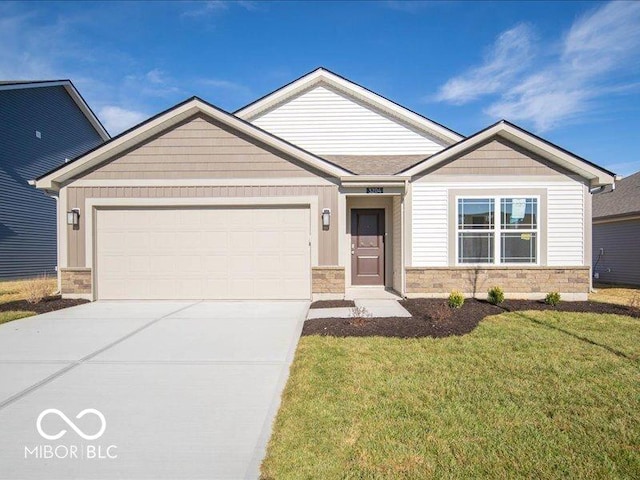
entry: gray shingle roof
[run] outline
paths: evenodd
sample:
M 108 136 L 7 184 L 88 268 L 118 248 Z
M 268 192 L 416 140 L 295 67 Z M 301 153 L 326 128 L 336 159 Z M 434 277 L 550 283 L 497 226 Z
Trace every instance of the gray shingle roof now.
M 603 192 L 593 196 L 593 219 L 599 218 L 631 214 L 640 214 L 640 171 L 617 182 L 614 192 L 608 189 Z
M 397 173 L 429 157 L 426 153 L 416 155 L 323 155 L 322 157 L 329 161 L 358 175 L 389 175 Z

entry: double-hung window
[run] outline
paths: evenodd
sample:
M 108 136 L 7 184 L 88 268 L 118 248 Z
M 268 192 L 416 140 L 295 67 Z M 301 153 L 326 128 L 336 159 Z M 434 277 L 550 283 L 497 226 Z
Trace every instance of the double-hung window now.
M 533 196 L 514 197 L 510 196 L 485 196 L 481 197 L 457 197 L 456 230 L 457 240 L 457 264 L 538 264 L 539 225 L 538 212 L 540 198 Z

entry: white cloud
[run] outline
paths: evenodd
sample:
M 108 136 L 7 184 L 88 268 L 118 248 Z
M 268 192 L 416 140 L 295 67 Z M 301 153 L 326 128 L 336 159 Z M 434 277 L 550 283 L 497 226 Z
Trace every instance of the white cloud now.
M 108 105 L 103 107 L 99 110 L 98 115 L 108 132 L 113 136 L 114 136 L 136 125 L 146 119 L 149 116 L 144 112 L 133 110 L 129 110 L 118 106 Z
M 631 78 L 638 72 L 640 58 L 640 2 L 611 2 L 589 12 L 575 21 L 560 42 L 560 49 L 553 53 L 552 44 L 540 46 L 531 58 L 531 36 L 517 27 L 506 32 L 500 36 L 483 64 L 444 83 L 435 99 L 455 104 L 463 104 L 484 96 L 494 97 L 484 111 L 492 117 L 531 122 L 538 131 L 549 130 L 560 123 L 580 119 L 593 112 L 597 107 L 599 100 L 608 95 L 629 93 L 638 90 L 637 79 Z M 504 44 L 505 34 L 519 41 L 519 48 L 507 48 Z M 538 54 L 543 50 L 551 51 L 550 59 Z
M 246 86 L 237 82 L 230 81 L 222 79 L 208 78 L 204 79 L 201 79 L 197 82 L 203 85 L 215 89 L 219 89 L 235 91 L 245 93 L 249 92 L 249 88 Z
M 229 9 L 227 1 L 215 0 L 210 0 L 206 1 L 184 2 L 187 4 L 194 5 L 194 8 L 189 8 L 182 12 L 181 16 L 186 17 L 199 17 L 206 16 L 223 11 Z
M 520 24 L 501 34 L 486 56 L 484 62 L 481 66 L 473 68 L 464 74 L 449 80 L 441 88 L 436 96 L 437 100 L 460 104 L 473 100 L 483 95 L 497 92 L 504 88 L 514 77 L 530 65 L 532 58 L 533 32 L 530 26 L 526 24 Z

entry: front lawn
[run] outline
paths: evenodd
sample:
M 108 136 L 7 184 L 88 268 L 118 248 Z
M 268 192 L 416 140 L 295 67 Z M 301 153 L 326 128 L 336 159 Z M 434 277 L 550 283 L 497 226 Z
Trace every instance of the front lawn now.
M 375 337 L 347 338 L 312 335 L 301 338 L 262 468 L 264 479 L 339 478 L 637 478 L 640 467 L 640 320 L 618 315 L 542 311 L 507 313 L 486 318 L 473 332 L 460 337 L 403 339 Z

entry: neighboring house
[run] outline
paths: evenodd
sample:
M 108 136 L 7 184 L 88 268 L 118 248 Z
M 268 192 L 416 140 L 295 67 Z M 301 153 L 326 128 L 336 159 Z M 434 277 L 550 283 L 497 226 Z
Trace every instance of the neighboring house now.
M 640 171 L 615 183 L 615 190 L 607 189 L 593 196 L 593 253 L 594 277 L 600 281 L 610 283 L 640 285 Z
M 160 114 L 36 180 L 36 187 L 60 198 L 62 288 L 65 295 L 95 299 L 181 298 L 236 299 L 248 298 L 301 299 L 343 296 L 366 289 L 391 289 L 405 296 L 446 296 L 452 290 L 483 296 L 492 285 L 501 285 L 510 297 L 542 297 L 549 291 L 558 291 L 567 299 L 585 299 L 590 288 L 591 188 L 613 184 L 615 175 L 503 120 L 467 138 L 327 70 L 318 69 L 232 114 L 194 97 Z M 66 225 L 66 212 L 79 211 L 77 226 Z
M 0 82 L 0 279 L 22 278 L 44 274 L 55 274 L 57 262 L 56 241 L 56 200 L 29 186 L 28 181 L 64 163 L 66 158 L 72 158 L 109 139 L 109 135 L 69 80 L 33 82 Z

